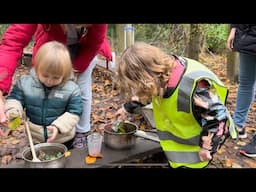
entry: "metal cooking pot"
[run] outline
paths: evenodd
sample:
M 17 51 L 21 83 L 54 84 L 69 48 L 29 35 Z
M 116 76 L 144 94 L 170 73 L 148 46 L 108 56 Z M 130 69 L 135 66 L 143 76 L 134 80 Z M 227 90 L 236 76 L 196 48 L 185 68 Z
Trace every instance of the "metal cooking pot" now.
M 126 131 L 126 133 L 117 133 L 113 132 L 112 127 L 111 129 L 112 124 L 108 124 L 104 126 L 104 144 L 108 147 L 112 148 L 113 149 L 128 149 L 133 147 L 136 143 L 136 137 L 134 134 L 138 129 L 137 125 L 133 123 L 129 122 L 125 122 L 124 121 L 123 126 Z
M 32 160 L 32 156 L 31 149 L 29 148 L 25 149 L 22 153 L 22 157 L 25 162 L 25 167 L 28 168 L 64 168 L 65 166 L 66 158 L 64 154 L 66 151 L 67 153 L 67 148 L 65 145 L 58 143 L 41 143 L 34 146 L 35 147 L 35 151 L 38 158 L 38 154 L 39 150 L 47 154 L 56 154 L 59 152 L 63 153 L 62 154 L 59 158 L 51 160 L 46 160 L 39 162 L 33 162 Z

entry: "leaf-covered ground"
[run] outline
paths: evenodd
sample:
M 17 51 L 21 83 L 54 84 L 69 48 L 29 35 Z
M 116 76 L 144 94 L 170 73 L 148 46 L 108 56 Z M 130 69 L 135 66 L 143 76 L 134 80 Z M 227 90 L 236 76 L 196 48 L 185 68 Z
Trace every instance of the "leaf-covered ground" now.
M 93 130 L 94 129 L 103 128 L 104 124 L 113 119 L 113 115 L 116 110 L 119 109 L 123 102 L 123 100 L 118 93 L 118 91 L 114 89 L 113 76 L 111 72 L 101 67 L 96 67 L 93 73 L 93 83 L 92 87 L 93 93 L 93 98 L 91 120 Z M 255 159 L 245 157 L 239 154 L 239 147 L 246 144 L 249 140 L 251 138 L 252 132 L 256 131 L 255 124 L 256 103 L 253 104 L 247 122 L 246 130 L 249 136 L 248 139 L 240 140 L 236 140 L 228 139 L 219 151 L 219 152 L 214 155 L 214 159 L 209 167 L 212 168 L 256 168 L 256 163 Z M 6 132 L 8 136 L 6 137 L 0 137 L 0 165 L 13 164 L 21 160 L 21 152 L 28 144 L 27 139 L 25 135 L 23 125 L 21 128 L 13 132 Z M 226 76 L 226 60 L 224 56 L 205 55 L 201 55 L 200 61 L 206 65 L 215 72 L 229 89 L 229 93 L 227 105 L 232 115 L 233 114 L 236 98 L 237 84 L 229 82 Z M 140 115 L 130 115 L 128 120 L 135 122 L 141 130 L 149 128 L 149 127 L 144 118 Z M 19 78 L 23 74 L 27 73 L 27 67 L 21 64 L 15 74 L 15 79 Z M 153 160 L 157 162 L 157 158 Z

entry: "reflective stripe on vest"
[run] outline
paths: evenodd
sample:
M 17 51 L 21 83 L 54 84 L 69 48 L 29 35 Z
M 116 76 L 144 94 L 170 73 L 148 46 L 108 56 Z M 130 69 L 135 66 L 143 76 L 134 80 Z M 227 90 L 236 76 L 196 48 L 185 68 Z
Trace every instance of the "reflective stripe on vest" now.
M 189 145 L 194 145 L 198 146 L 199 145 L 200 137 L 199 135 L 186 139 L 181 138 L 174 135 L 171 132 L 163 131 L 158 130 L 158 135 L 160 140 L 172 140 L 178 143 Z
M 180 163 L 186 163 L 190 164 L 193 163 L 197 163 L 201 161 L 199 155 L 197 151 L 195 152 L 178 152 L 174 151 L 170 152 L 171 151 L 165 151 L 165 154 L 169 161 Z

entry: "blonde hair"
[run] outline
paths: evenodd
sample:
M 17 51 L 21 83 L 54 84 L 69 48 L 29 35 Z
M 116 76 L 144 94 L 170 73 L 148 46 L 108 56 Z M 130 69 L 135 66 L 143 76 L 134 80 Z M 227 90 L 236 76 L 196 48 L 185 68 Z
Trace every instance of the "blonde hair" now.
M 44 44 L 39 48 L 35 57 L 35 69 L 37 76 L 39 72 L 43 72 L 52 75 L 63 77 L 63 79 L 62 83 L 66 82 L 70 77 L 72 72 L 72 64 L 69 52 L 65 45 L 59 42 L 55 41 L 51 41 Z
M 128 98 L 135 94 L 139 97 L 141 101 L 149 101 L 154 96 L 162 96 L 163 89 L 168 81 L 170 71 L 174 65 L 175 58 L 172 56 L 167 54 L 160 49 L 154 46 L 147 44 L 143 42 L 137 42 L 125 50 L 122 54 L 117 66 L 116 73 L 117 71 L 117 79 L 118 85 L 122 94 Z

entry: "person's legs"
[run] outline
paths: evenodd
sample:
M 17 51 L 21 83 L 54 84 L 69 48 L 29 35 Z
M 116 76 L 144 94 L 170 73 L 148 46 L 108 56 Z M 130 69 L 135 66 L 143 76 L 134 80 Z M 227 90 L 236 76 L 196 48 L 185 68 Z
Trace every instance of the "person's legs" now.
M 248 156 L 246 157 L 251 157 L 255 158 L 256 156 L 256 134 L 254 134 L 251 139 L 250 142 L 245 145 L 241 147 L 239 152 L 243 155 Z
M 254 87 L 256 76 L 256 56 L 240 53 L 239 58 L 240 58 L 238 79 L 239 83 L 237 95 L 235 112 L 233 117 L 235 125 L 240 129 L 239 132 L 239 137 L 242 138 L 246 138 L 246 134 L 244 128 L 247 118 L 248 113 L 252 102 L 254 99 Z
M 83 112 L 80 118 L 80 120 L 76 126 L 76 134 L 77 132 L 74 142 L 74 147 L 81 148 L 83 148 L 86 144 L 86 133 L 90 131 L 91 128 L 90 123 L 91 110 L 92 94 L 91 86 L 92 82 L 91 76 L 97 60 L 96 57 L 95 57 L 86 70 L 78 76 L 77 83 L 80 88 L 82 97 L 83 105 Z

